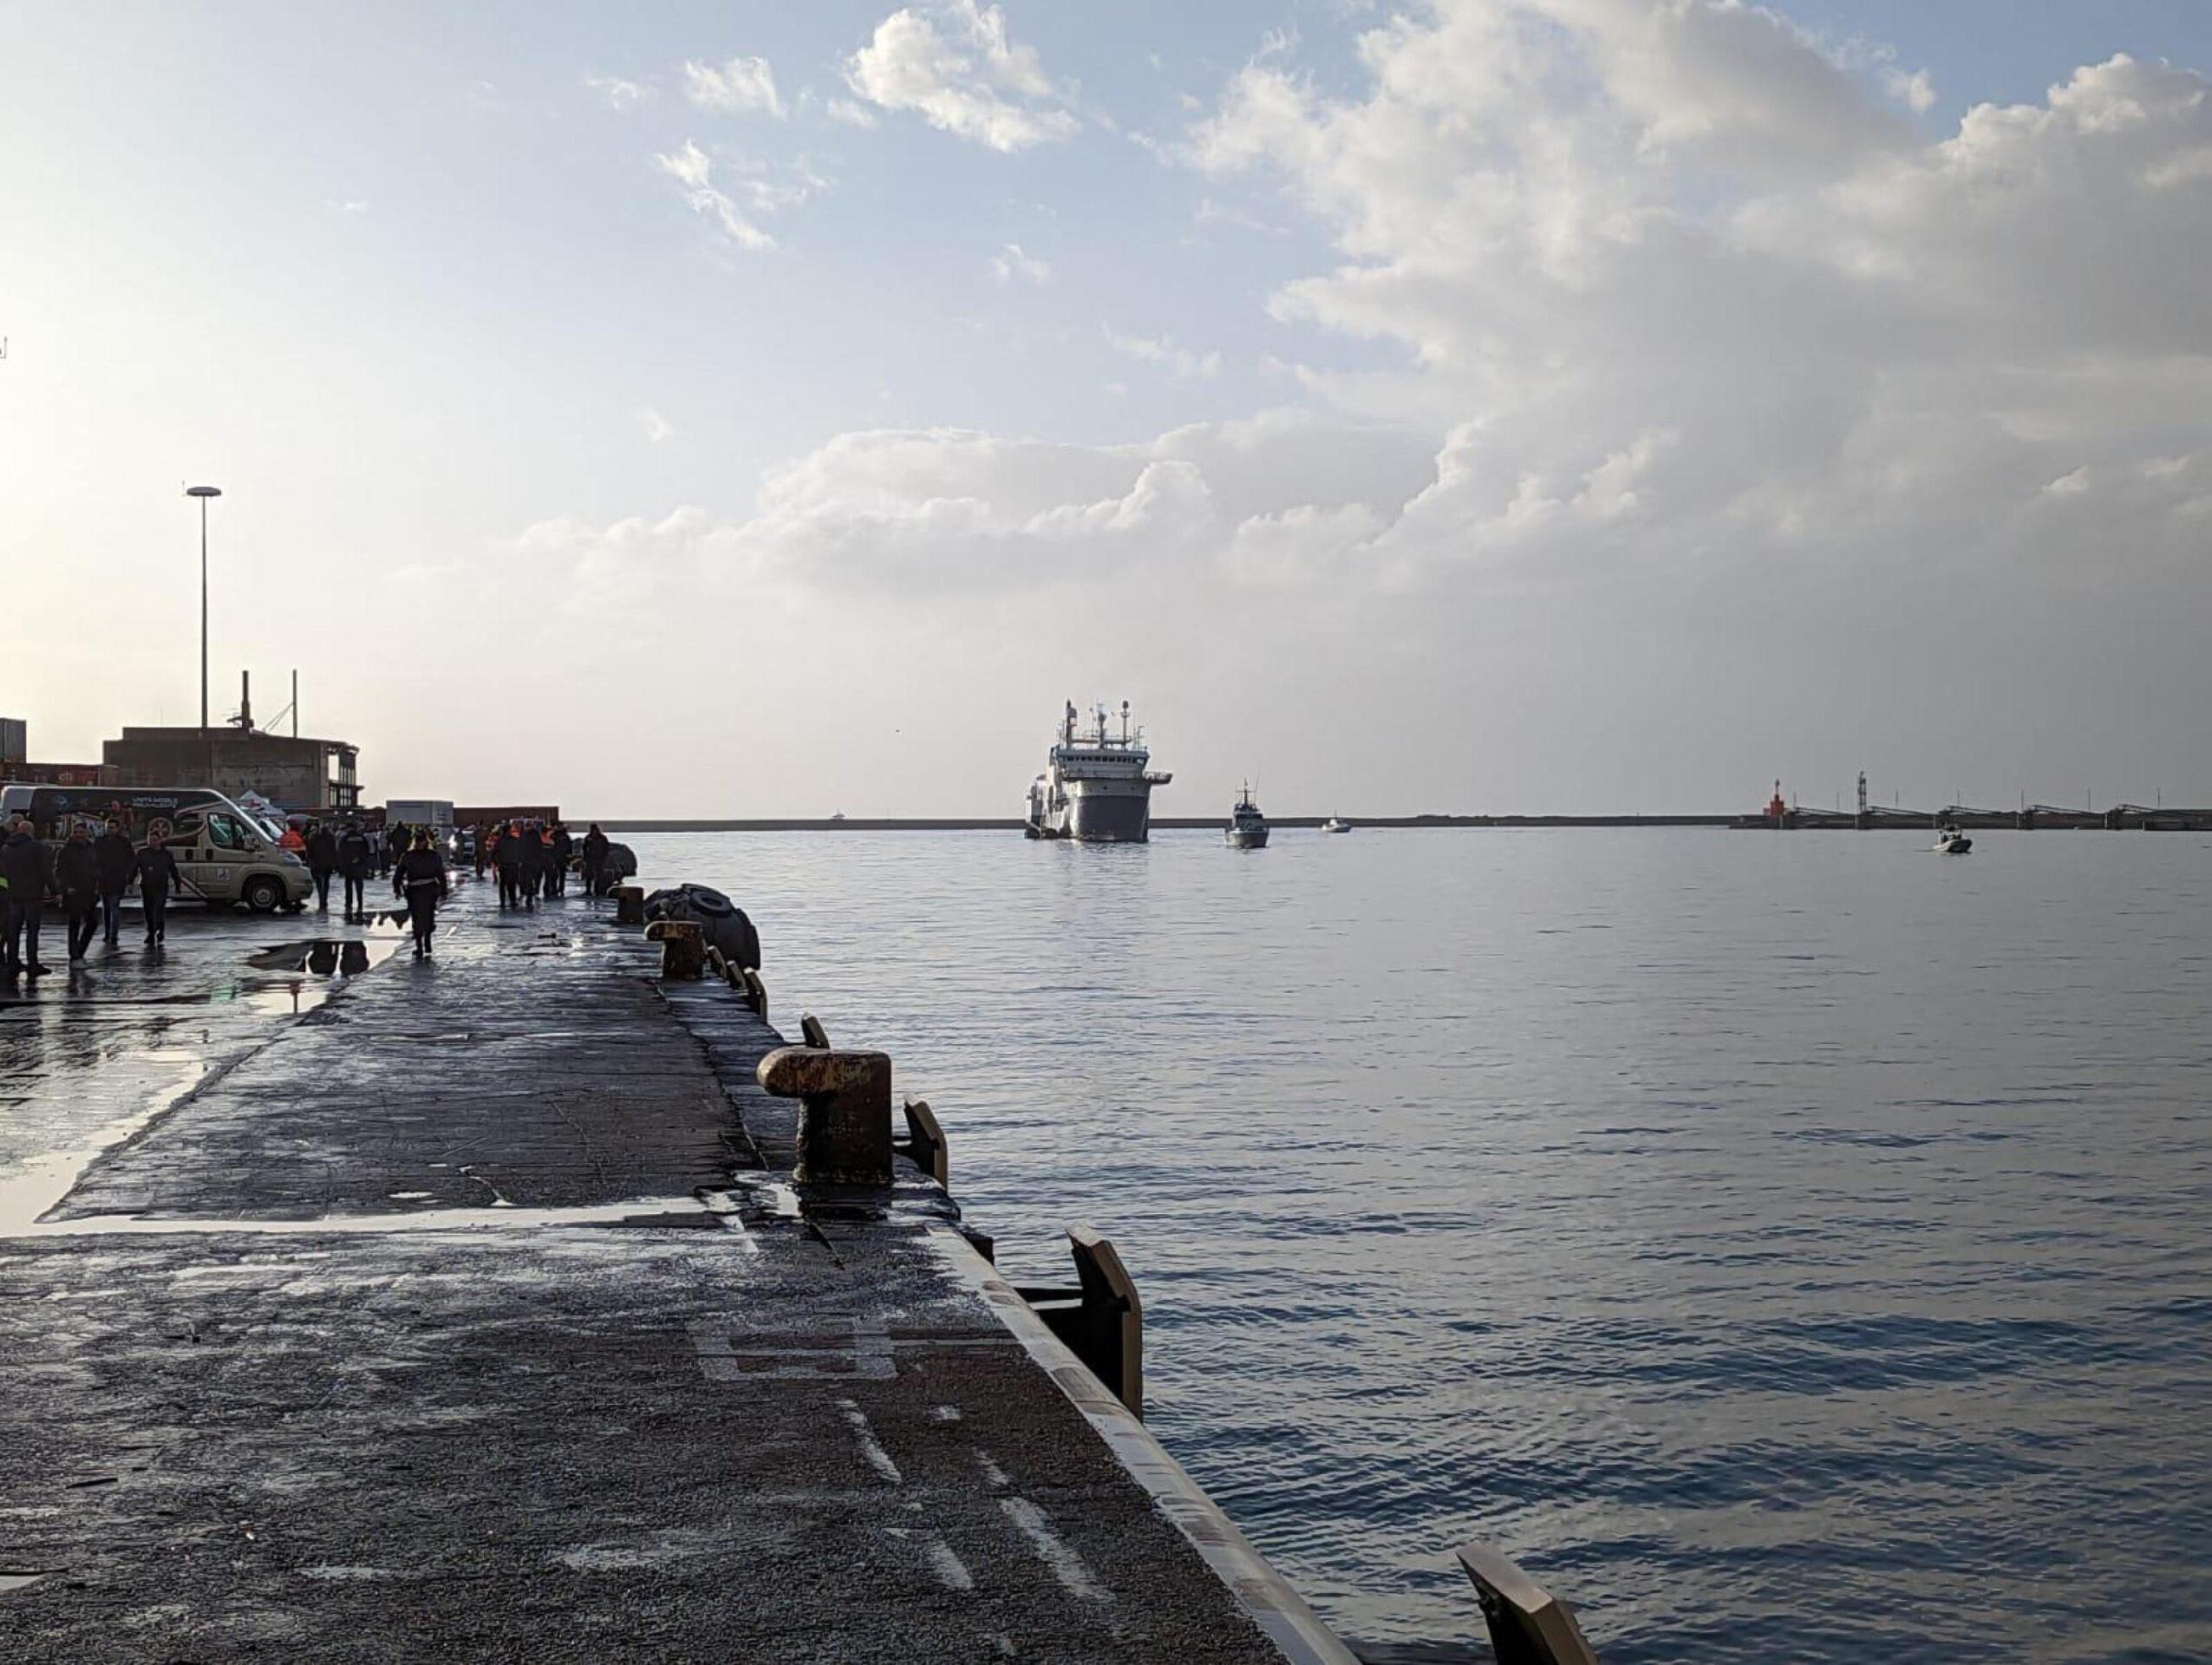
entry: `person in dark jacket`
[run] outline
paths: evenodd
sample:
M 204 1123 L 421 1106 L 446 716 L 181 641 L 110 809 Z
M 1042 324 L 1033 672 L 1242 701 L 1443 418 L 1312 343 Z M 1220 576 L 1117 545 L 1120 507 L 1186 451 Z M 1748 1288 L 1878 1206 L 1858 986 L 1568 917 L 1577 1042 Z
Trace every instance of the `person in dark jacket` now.
M 375 849 L 368 834 L 356 823 L 349 824 L 338 844 L 339 869 L 343 879 L 344 917 L 349 923 L 365 917 L 365 882 L 376 864 Z
M 551 890 L 553 894 L 565 896 L 567 877 L 574 852 L 575 841 L 564 824 L 557 823 L 551 830 L 550 847 L 551 863 Z
M 108 947 L 118 944 L 121 901 L 137 872 L 136 852 L 129 839 L 122 833 L 121 820 L 111 817 L 99 837 L 92 844 L 98 871 L 98 892 L 104 940 Z
M 34 976 L 45 974 L 49 970 L 38 961 L 39 940 L 44 898 L 51 876 L 51 858 L 44 844 L 34 836 L 29 821 L 18 818 L 4 845 L 0 845 L 0 872 L 4 872 L 9 883 L 10 916 L 5 959 L 10 970 Z
M 545 851 L 538 830 L 525 826 L 518 837 L 519 877 L 521 896 L 525 905 L 533 907 L 545 877 Z
M 160 843 L 150 842 L 136 852 L 135 858 L 146 924 L 146 943 L 149 947 L 162 944 L 166 936 L 166 911 L 170 894 L 178 879 L 178 866 L 173 853 Z
M 54 859 L 54 885 L 59 894 L 67 919 L 69 961 L 71 965 L 82 964 L 86 950 L 98 930 L 100 865 L 84 821 L 73 822 L 66 841 Z
M 394 879 L 395 892 L 407 901 L 414 942 L 414 955 L 418 958 L 431 957 L 437 905 L 448 894 L 448 882 L 443 859 L 432 847 L 428 833 L 418 831 L 409 849 L 397 860 Z
M 520 885 L 523 835 L 519 823 L 512 823 L 501 831 L 497 842 L 495 858 L 499 885 L 500 904 L 502 907 L 519 906 L 521 902 Z
M 318 911 L 327 912 L 329 890 L 332 875 L 339 865 L 338 839 L 336 833 L 327 824 L 317 822 L 311 826 L 305 841 L 305 855 L 316 892 Z
M 380 846 L 380 876 L 390 873 L 409 846 L 409 829 L 403 824 L 395 823 L 387 828 Z
M 585 880 L 587 895 L 596 898 L 604 893 L 604 874 L 610 842 L 597 823 L 591 825 L 581 844 L 582 871 Z

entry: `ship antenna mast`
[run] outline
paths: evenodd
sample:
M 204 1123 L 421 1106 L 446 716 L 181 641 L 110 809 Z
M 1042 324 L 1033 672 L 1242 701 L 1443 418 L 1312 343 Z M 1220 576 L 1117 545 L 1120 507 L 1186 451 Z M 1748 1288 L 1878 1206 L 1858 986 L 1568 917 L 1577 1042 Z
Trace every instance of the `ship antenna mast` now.
M 1121 739 L 1124 745 L 1127 745 L 1129 739 L 1129 722 L 1130 703 L 1126 699 L 1121 705 Z

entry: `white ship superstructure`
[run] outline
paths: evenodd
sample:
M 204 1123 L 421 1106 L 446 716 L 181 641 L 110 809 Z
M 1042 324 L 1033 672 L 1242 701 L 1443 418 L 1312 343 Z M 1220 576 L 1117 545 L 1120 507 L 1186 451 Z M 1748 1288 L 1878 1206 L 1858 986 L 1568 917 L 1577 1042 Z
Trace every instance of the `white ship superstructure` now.
M 1025 829 L 1028 837 L 1096 842 L 1144 842 L 1149 836 L 1149 793 L 1173 779 L 1171 774 L 1149 771 L 1149 754 L 1140 729 L 1132 731 L 1128 702 L 1120 706 L 1119 734 L 1110 731 L 1108 713 L 1103 704 L 1096 708 L 1094 726 L 1079 733 L 1076 706 L 1069 702 L 1043 773 L 1037 776 L 1030 789 Z

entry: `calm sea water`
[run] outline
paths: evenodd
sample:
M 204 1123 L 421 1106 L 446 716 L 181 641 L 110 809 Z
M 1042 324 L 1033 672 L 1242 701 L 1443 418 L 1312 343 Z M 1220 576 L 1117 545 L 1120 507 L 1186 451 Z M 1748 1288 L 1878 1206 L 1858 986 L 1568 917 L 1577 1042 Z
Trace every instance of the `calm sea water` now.
M 1414 1644 L 1466 1638 L 1480 1623 L 1449 1551 L 1471 1538 L 1502 1547 L 1572 1602 L 1607 1661 L 2212 1660 L 2212 839 L 2187 834 L 1987 834 L 1964 860 L 1925 854 L 1906 833 L 1365 830 L 1341 839 L 1287 830 L 1263 852 L 1227 851 L 1216 834 L 1165 833 L 1145 848 L 1068 848 L 1003 834 L 639 835 L 645 875 L 723 886 L 757 918 L 775 1017 L 816 1012 L 836 1041 L 884 1048 L 949 1132 L 956 1193 L 1021 1276 L 1059 1276 L 1062 1225 L 1088 1218 L 1114 1238 L 1145 1296 L 1151 1425 L 1254 1540 L 1347 1636 Z

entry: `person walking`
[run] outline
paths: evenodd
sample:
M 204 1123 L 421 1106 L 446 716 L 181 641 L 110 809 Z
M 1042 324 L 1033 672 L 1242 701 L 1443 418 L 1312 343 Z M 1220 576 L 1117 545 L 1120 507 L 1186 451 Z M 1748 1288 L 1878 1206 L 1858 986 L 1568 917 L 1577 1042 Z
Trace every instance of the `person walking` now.
M 485 824 L 478 824 L 473 828 L 472 852 L 475 877 L 480 880 L 485 876 L 489 864 L 493 845 L 496 845 L 496 835 Z
M 585 882 L 587 895 L 595 898 L 604 894 L 604 874 L 610 850 L 610 841 L 598 825 L 595 823 L 591 825 L 581 844 L 582 869 Z
M 146 925 L 146 945 L 160 946 L 166 938 L 166 911 L 171 892 L 178 879 L 178 866 L 173 852 L 159 842 L 150 841 L 134 853 Z
M 416 958 L 431 957 L 437 905 L 448 895 L 448 883 L 444 860 L 432 846 L 427 832 L 417 831 L 409 849 L 395 863 L 395 892 L 407 902 L 414 943 L 414 952 Z
M 375 849 L 369 836 L 357 823 L 349 823 L 338 845 L 339 869 L 343 880 L 344 919 L 350 924 L 365 917 L 365 882 L 376 864 Z
M 545 875 L 545 846 L 536 828 L 525 827 L 519 834 L 519 878 L 525 906 L 534 908 Z
M 85 822 L 80 819 L 71 825 L 67 839 L 54 859 L 54 885 L 62 900 L 67 921 L 69 963 L 73 966 L 82 964 L 86 950 L 98 930 L 100 909 L 100 865 Z
M 553 893 L 564 897 L 571 863 L 574 854 L 575 841 L 564 824 L 556 823 L 550 832 L 551 869 Z
M 305 857 L 316 892 L 318 911 L 327 912 L 329 890 L 332 875 L 339 865 L 339 847 L 337 836 L 327 824 L 318 821 L 311 825 L 305 841 Z
M 92 842 L 98 873 L 98 893 L 104 941 L 110 947 L 118 945 L 121 901 L 137 872 L 136 850 L 122 831 L 120 819 L 109 817 L 101 835 Z
M 520 883 L 523 837 L 519 823 L 510 825 L 500 831 L 496 847 L 496 865 L 499 877 L 501 907 L 518 907 L 521 904 Z
M 8 878 L 10 905 L 7 957 L 10 969 L 33 977 L 49 971 L 39 960 L 39 942 L 45 893 L 51 879 L 52 859 L 44 844 L 35 837 L 30 821 L 18 816 L 4 845 L 0 846 L 0 869 Z
M 401 855 L 406 852 L 409 842 L 409 829 L 402 823 L 395 823 L 386 828 L 380 852 L 380 876 L 391 873 Z

